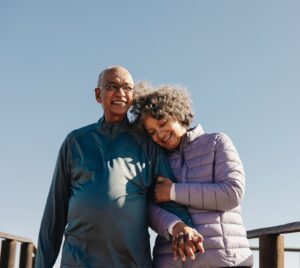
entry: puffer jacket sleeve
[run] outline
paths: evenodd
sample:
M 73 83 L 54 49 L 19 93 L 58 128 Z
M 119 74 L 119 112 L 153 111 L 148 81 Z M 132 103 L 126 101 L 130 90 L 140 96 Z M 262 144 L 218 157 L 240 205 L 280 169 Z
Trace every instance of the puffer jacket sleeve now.
M 245 179 L 243 167 L 237 151 L 236 150 L 232 142 L 228 136 L 222 133 L 215 136 L 216 145 L 215 146 L 215 151 L 213 167 L 213 181 L 210 183 L 175 183 L 176 202 L 183 204 L 192 208 L 203 210 L 211 210 L 224 211 L 232 209 L 238 206 L 243 198 L 245 185 Z
M 151 228 L 160 235 L 169 238 L 168 227 L 169 229 L 170 225 L 176 221 L 182 221 L 188 225 L 193 226 L 191 219 L 186 206 L 177 203 L 172 201 L 168 202 L 161 203 L 157 205 L 153 203 L 152 198 L 153 193 L 150 189 L 149 208 L 149 223 Z M 153 167 L 152 168 L 154 177 L 158 176 L 159 175 L 170 178 L 174 181 L 175 179 L 170 167 L 166 156 L 160 148 L 156 146 L 155 148 L 155 152 L 152 156 Z M 152 187 L 153 189 L 156 179 L 154 178 Z
M 70 194 L 70 179 L 68 167 L 68 143 L 66 139 L 60 150 L 56 164 L 51 185 L 46 204 L 43 216 L 39 233 L 38 244 L 35 266 L 37 268 L 48 268 L 53 267 L 60 249 L 61 241 L 62 243 L 63 234 L 67 220 L 68 202 Z
M 168 232 L 168 229 L 173 222 L 177 221 L 181 221 L 181 219 L 177 216 L 165 210 L 151 202 L 149 204 L 149 224 L 151 228 L 152 229 L 159 235 L 164 237 L 168 239 L 170 238 L 170 236 Z

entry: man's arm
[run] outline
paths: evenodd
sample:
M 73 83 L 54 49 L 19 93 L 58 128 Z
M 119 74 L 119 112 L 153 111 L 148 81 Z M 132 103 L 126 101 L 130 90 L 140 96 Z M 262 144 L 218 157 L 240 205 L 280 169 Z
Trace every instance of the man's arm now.
M 70 193 L 70 179 L 68 167 L 68 145 L 67 138 L 60 149 L 51 185 L 46 204 L 43 216 L 39 233 L 38 244 L 35 267 L 38 268 L 49 268 L 53 267 L 60 249 L 64 230 L 67 222 L 68 204 Z

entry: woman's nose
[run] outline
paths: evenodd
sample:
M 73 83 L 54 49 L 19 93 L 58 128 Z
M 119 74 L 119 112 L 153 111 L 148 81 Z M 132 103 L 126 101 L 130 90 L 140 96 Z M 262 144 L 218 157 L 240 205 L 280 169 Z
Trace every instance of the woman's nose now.
M 164 135 L 164 131 L 163 130 L 159 130 L 157 134 L 158 138 L 161 139 L 162 139 Z

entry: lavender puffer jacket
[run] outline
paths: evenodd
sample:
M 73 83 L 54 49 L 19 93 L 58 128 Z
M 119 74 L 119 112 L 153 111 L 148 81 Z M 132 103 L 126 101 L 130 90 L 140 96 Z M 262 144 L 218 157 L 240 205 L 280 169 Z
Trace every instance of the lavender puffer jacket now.
M 198 254 L 196 260 L 185 267 L 203 267 L 248 266 L 252 266 L 252 254 L 249 247 L 245 229 L 243 225 L 240 206 L 244 193 L 245 185 L 244 170 L 238 154 L 232 142 L 224 133 L 205 134 L 202 128 L 199 124 L 197 127 L 189 131 L 182 142 L 179 151 L 174 151 L 169 154 L 169 161 L 178 182 L 175 184 L 176 202 L 187 206 L 196 229 L 203 235 L 205 252 L 204 254 Z M 162 237 L 158 237 L 154 249 L 154 263 L 156 267 L 171 267 L 170 257 L 172 260 L 170 242 Z M 178 263 L 172 266 L 180 267 Z

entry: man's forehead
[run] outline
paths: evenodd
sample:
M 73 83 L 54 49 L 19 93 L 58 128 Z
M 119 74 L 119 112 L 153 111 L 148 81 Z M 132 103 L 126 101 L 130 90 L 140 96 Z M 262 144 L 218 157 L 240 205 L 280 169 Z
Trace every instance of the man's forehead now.
M 102 83 L 107 83 L 114 82 L 123 84 L 125 83 L 129 84 L 133 84 L 133 80 L 129 72 L 125 69 L 117 68 L 113 68 L 115 69 L 111 69 L 104 72 L 102 76 Z

